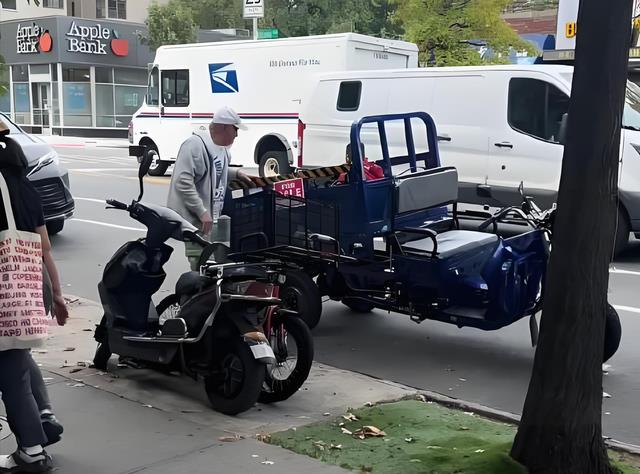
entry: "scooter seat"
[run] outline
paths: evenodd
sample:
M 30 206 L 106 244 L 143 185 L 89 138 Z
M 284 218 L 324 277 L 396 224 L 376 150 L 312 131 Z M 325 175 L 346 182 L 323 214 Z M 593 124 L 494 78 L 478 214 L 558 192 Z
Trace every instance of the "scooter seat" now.
M 184 273 L 180 276 L 176 284 L 175 293 L 180 296 L 191 296 L 201 291 L 209 280 L 201 276 L 199 272 L 193 271 Z
M 437 254 L 438 258 L 445 259 L 459 253 L 474 251 L 474 252 L 489 246 L 497 246 L 499 238 L 496 235 L 482 232 L 458 230 L 447 231 L 436 235 L 437 247 Z M 433 240 L 430 238 L 423 238 L 423 239 L 407 242 L 400 247 L 406 252 L 418 252 L 431 254 L 433 251 Z

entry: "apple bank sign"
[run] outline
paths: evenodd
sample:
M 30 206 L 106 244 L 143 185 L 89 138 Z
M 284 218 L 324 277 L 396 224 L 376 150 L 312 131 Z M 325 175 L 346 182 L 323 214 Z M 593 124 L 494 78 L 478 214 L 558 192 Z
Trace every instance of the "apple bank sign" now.
M 48 30 L 45 30 L 37 24 L 33 23 L 29 25 L 18 24 L 16 36 L 16 52 L 19 54 L 37 54 L 41 52 L 51 52 L 53 43 L 52 38 Z
M 114 55 L 123 57 L 128 55 L 129 46 L 128 40 L 119 38 L 118 32 L 98 24 L 91 26 L 79 26 L 74 20 L 66 34 L 67 44 L 67 51 L 77 53 L 81 53 L 95 55 L 108 55 L 107 48 L 109 48 Z

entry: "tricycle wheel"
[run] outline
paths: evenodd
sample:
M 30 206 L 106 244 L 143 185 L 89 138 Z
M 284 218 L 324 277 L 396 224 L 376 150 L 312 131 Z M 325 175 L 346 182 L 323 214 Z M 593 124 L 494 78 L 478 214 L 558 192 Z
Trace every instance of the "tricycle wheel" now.
M 366 301 L 358 299 L 350 298 L 344 298 L 341 302 L 354 312 L 359 313 L 366 314 L 364 313 L 369 313 L 374 309 L 375 305 Z
M 322 310 L 322 302 L 318 286 L 315 283 L 308 275 L 300 271 L 290 271 L 286 273 L 286 280 L 284 284 L 280 295 L 284 308 L 299 312 L 300 317 L 307 325 L 311 329 L 315 328 L 319 322 Z
M 301 318 L 286 316 L 275 316 L 270 334 L 266 334 L 276 357 L 276 364 L 266 365 L 266 378 L 258 401 L 262 403 L 271 403 L 285 400 L 294 395 L 307 379 L 312 366 L 314 351 L 313 338 L 309 329 Z
M 238 337 L 229 343 L 228 351 L 224 355 L 214 375 L 205 378 L 205 389 L 210 402 L 214 410 L 227 415 L 236 415 L 250 409 L 257 401 L 260 394 L 265 377 L 265 366 L 255 359 L 251 350 L 247 343 Z
M 606 362 L 615 354 L 619 347 L 622 331 L 621 325 L 618 313 L 612 305 L 608 303 L 607 310 L 605 328 L 603 363 Z

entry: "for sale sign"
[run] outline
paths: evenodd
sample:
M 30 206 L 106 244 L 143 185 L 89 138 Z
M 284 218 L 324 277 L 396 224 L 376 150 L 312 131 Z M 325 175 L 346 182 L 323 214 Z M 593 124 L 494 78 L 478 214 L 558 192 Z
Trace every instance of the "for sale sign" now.
M 299 198 L 304 198 L 304 186 L 302 178 L 297 178 L 295 179 L 287 180 L 274 183 L 274 191 L 282 195 L 287 196 L 291 196 Z

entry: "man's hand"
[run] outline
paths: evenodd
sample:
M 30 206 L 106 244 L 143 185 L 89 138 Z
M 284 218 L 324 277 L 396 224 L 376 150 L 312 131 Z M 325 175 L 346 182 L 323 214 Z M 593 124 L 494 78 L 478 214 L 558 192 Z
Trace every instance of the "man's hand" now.
M 246 184 L 253 184 L 253 182 L 249 176 L 244 172 L 241 170 L 237 170 L 236 178 L 237 180 Z
M 62 295 L 53 295 L 53 306 L 52 310 L 53 314 L 57 321 L 58 325 L 63 326 L 65 325 L 67 320 L 69 316 L 68 310 L 66 304 Z
M 201 230 L 204 235 L 207 236 L 209 235 L 212 229 L 213 224 L 213 220 L 209 212 L 205 211 L 199 218 L 201 222 Z

